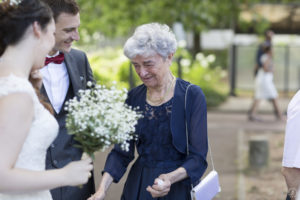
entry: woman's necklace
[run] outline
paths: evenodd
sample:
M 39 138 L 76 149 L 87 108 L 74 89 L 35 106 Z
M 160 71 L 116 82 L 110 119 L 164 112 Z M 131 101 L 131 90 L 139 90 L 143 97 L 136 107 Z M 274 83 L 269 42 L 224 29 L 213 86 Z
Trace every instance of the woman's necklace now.
M 157 99 L 151 99 L 150 94 L 149 96 L 149 91 L 147 88 L 146 97 L 147 102 L 151 104 L 152 105 L 157 106 L 163 104 L 166 99 L 166 98 L 172 89 L 176 82 L 176 79 L 174 75 L 172 75 L 172 79 L 169 84 L 164 95 Z

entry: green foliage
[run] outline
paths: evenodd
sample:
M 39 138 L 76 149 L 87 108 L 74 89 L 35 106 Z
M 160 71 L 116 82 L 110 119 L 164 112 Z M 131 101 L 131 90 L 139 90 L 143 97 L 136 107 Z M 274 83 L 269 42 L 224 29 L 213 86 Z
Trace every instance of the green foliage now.
M 81 23 L 80 34 L 83 39 L 78 42 L 81 44 L 87 42 L 91 44 L 99 39 L 99 34 L 94 33 L 100 33 L 104 36 L 114 38 L 118 36 L 126 36 L 132 32 L 138 25 L 151 22 L 158 22 L 167 24 L 171 27 L 174 22 L 181 22 L 187 31 L 191 31 L 198 35 L 203 31 L 215 28 L 229 28 L 234 29 L 237 25 L 245 30 L 252 24 L 256 33 L 260 33 L 269 27 L 269 22 L 265 19 L 257 15 L 253 21 L 249 22 L 243 21 L 239 19 L 239 14 L 243 8 L 248 8 L 255 4 L 262 3 L 294 3 L 298 1 L 292 0 L 213 0 L 139 0 L 77 0 L 81 9 Z
M 223 49 L 225 50 L 203 50 L 203 54 L 208 55 L 212 54 L 215 55 L 216 59 L 214 63 L 211 63 L 210 67 L 213 68 L 221 67 L 223 69 L 228 69 L 228 60 L 229 56 L 228 53 L 228 49 Z
M 128 84 L 127 88 L 129 88 L 130 72 L 130 67 L 132 71 L 131 72 L 133 76 L 132 75 L 133 86 L 136 86 L 142 84 L 142 82 L 139 78 L 137 74 L 136 72 L 135 74 L 134 68 L 131 64 L 129 60 L 128 61 L 121 64 L 120 69 L 118 73 L 118 74 L 120 81 L 124 82 L 124 83 Z
M 215 66 L 216 60 L 215 55 L 211 54 L 205 55 L 201 53 L 198 53 L 195 60 L 193 61 L 190 60 L 191 56 L 190 55 L 186 56 L 181 56 L 182 58 L 180 62 L 174 63 L 171 67 L 172 73 L 178 76 L 178 65 L 180 64 L 182 68 L 182 78 L 194 84 L 199 85 L 202 89 L 206 97 L 208 107 L 213 107 L 218 105 L 226 100 L 226 96 L 227 90 L 226 85 L 223 80 L 227 75 L 226 71 L 220 66 Z M 179 54 L 176 54 L 178 59 Z M 186 51 L 183 51 L 185 55 Z M 179 51 L 180 53 L 180 48 Z
M 215 56 L 211 54 L 206 56 L 203 54 L 197 54 L 197 59 L 192 62 L 191 60 L 191 56 L 186 50 L 179 48 L 176 54 L 175 61 L 179 56 L 183 57 L 180 63 L 182 67 L 182 78 L 192 83 L 200 86 L 203 90 L 207 100 L 208 107 L 216 106 L 223 102 L 226 98 L 226 86 L 223 82 L 224 77 L 226 77 L 226 71 L 219 67 L 212 67 L 215 62 Z M 89 60 L 93 70 L 96 79 L 99 83 L 110 86 L 113 81 L 117 82 L 119 87 L 125 87 L 129 90 L 130 64 L 128 59 L 124 57 L 122 51 L 108 48 L 89 55 Z M 173 62 L 171 69 L 174 75 L 178 77 L 178 62 Z M 142 83 L 133 68 L 134 86 L 136 86 Z
M 202 87 L 202 89 L 205 95 L 207 103 L 207 107 L 209 108 L 218 106 L 219 105 L 225 101 L 227 97 L 228 96 L 224 93 L 221 93 L 211 88 L 207 87 Z
M 107 37 L 126 36 L 133 31 L 135 27 L 144 23 L 157 22 L 164 23 L 172 26 L 174 22 L 181 22 L 184 26 L 186 30 L 198 33 L 204 30 L 217 27 L 222 28 L 227 28 L 229 27 L 233 17 L 239 11 L 238 6 L 239 4 L 231 0 L 204 1 L 194 0 L 175 0 L 177 1 L 169 0 L 108 0 L 77 0 L 81 8 L 81 27 L 80 32 L 81 36 L 85 37 L 88 35 L 93 36 L 95 32 L 100 32 Z
M 271 27 L 269 26 L 271 25 L 269 21 L 267 19 L 260 15 L 256 13 L 252 13 L 253 17 L 254 16 L 252 20 L 251 21 L 247 21 L 240 18 L 238 22 L 240 27 L 241 31 L 245 32 L 249 31 L 250 28 L 252 28 L 254 32 L 259 34 L 263 34 L 265 30 L 266 30 Z

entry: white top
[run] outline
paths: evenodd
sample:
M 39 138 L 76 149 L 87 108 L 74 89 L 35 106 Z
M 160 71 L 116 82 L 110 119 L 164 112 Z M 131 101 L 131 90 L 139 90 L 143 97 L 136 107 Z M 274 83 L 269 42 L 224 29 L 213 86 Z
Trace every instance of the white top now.
M 268 57 L 268 55 L 267 54 L 263 54 L 260 58 L 260 61 L 263 63 L 267 61 Z
M 267 62 L 269 59 L 268 67 L 267 65 L 268 71 L 269 69 L 272 73 L 273 67 L 273 63 L 271 57 L 270 59 L 270 55 L 267 54 L 263 54 L 260 59 L 261 62 L 264 66 L 266 61 Z
M 53 141 L 57 135 L 58 131 L 58 125 L 55 119 L 44 107 L 39 101 L 33 88 L 30 82 L 26 79 L 22 78 L 12 75 L 5 77 L 0 77 L 0 98 L 14 93 L 23 92 L 27 93 L 31 96 L 33 100 L 34 112 L 34 118 L 32 122 L 31 127 L 15 164 L 15 168 L 19 168 L 37 171 L 45 171 L 46 153 L 49 146 Z M 10 195 L 0 194 L 0 200 L 52 200 L 51 193 L 47 190 L 41 191 L 23 194 L 14 195 Z
M 285 135 L 285 142 L 284 147 L 283 160 L 282 165 L 285 167 L 291 167 L 300 168 L 300 90 L 299 90 L 289 103 L 287 113 L 287 121 Z
M 69 77 L 68 72 L 66 66 L 64 62 L 60 64 L 50 63 L 41 69 L 40 70 L 43 76 L 43 84 L 47 93 L 49 99 L 56 113 L 59 113 L 63 105 L 69 86 Z M 52 57 L 56 56 L 60 53 L 58 51 L 55 55 L 51 56 L 46 56 L 48 57 Z

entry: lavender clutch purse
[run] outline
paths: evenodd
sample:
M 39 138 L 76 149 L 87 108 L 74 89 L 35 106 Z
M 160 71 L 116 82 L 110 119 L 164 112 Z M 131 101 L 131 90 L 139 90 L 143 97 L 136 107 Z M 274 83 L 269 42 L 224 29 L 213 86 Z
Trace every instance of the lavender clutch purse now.
M 214 170 L 212 170 L 199 184 L 194 187 L 193 188 L 191 191 L 192 200 L 209 200 L 213 199 L 214 196 L 221 191 L 221 188 L 219 184 L 219 180 L 218 173 Z

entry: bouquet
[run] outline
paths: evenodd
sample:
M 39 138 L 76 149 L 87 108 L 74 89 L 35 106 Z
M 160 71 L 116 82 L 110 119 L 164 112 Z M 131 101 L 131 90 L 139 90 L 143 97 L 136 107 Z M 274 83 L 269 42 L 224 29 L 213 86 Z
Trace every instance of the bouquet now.
M 119 90 L 114 86 L 108 88 L 101 85 L 94 85 L 92 88 L 92 82 L 87 83 L 89 89 L 79 91 L 79 95 L 68 101 L 65 108 L 68 112 L 66 120 L 66 125 L 69 134 L 74 135 L 74 139 L 79 143 L 74 145 L 77 147 L 82 148 L 83 152 L 94 158 L 94 152 L 101 150 L 102 152 L 113 144 L 119 144 L 123 150 L 128 151 L 129 149 L 129 141 L 135 138 L 134 133 L 137 120 L 143 116 L 134 109 L 126 104 L 125 101 L 127 97 L 127 89 Z

